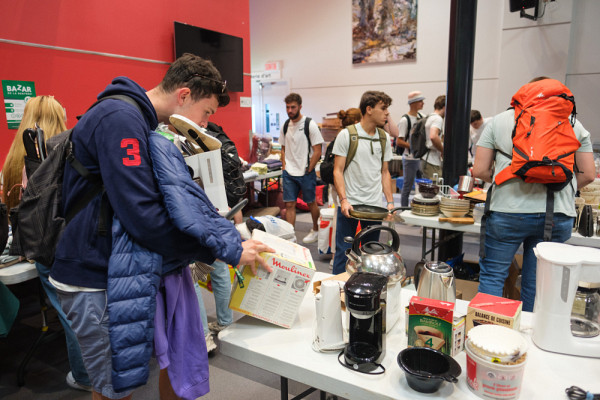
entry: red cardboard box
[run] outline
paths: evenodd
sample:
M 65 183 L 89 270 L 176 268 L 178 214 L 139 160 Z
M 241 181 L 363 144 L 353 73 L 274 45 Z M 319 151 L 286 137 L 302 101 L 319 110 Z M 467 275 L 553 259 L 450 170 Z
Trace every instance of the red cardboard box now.
M 522 302 L 517 300 L 508 299 L 487 294 L 479 293 L 471 300 L 468 307 L 466 325 L 466 330 L 467 336 L 469 330 L 475 326 L 483 324 L 495 324 L 518 330 L 520 326 L 520 322 L 522 307 Z

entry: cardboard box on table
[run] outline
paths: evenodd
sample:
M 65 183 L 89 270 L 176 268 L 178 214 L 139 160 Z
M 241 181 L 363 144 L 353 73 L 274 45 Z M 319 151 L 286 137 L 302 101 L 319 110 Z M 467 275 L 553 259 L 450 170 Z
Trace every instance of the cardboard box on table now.
M 455 314 L 455 303 L 425 298 L 417 296 L 413 296 L 409 302 L 408 331 L 408 336 L 407 341 L 408 347 L 418 346 L 419 347 L 429 347 L 440 351 L 451 356 L 454 356 L 464 349 L 465 327 L 465 319 L 464 315 Z
M 473 327 L 484 324 L 494 324 L 504 326 L 512 329 L 519 330 L 520 326 L 520 321 L 522 309 L 522 301 L 514 300 L 482 293 L 478 293 L 471 301 L 468 307 L 466 323 L 466 334 Z
M 295 320 L 301 303 L 306 292 L 310 291 L 310 284 L 316 269 L 310 253 L 310 250 L 297 244 L 259 230 L 253 230 L 252 239 L 259 240 L 274 249 L 275 253 L 262 252 L 261 255 L 273 270 L 270 274 L 262 268 L 258 268 L 256 277 L 248 266 L 242 271 L 244 288 L 235 285 L 230 301 L 229 307 L 234 310 L 289 329 Z
M 225 189 L 220 149 L 189 156 L 184 158 L 186 164 L 192 168 L 194 173 L 194 178 L 201 178 L 204 189 L 209 199 L 219 211 L 226 212 L 229 210 Z

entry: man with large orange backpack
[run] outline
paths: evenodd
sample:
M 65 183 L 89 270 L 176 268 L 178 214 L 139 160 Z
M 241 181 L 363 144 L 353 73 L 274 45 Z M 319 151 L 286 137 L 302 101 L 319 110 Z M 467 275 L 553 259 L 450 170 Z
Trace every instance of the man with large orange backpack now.
M 532 249 L 542 241 L 564 242 L 570 238 L 575 215 L 574 196 L 578 189 L 593 181 L 595 177 L 595 169 L 590 134 L 575 117 L 575 100 L 569 89 L 557 80 L 541 77 L 533 80 L 519 89 L 512 99 L 510 109 L 499 114 L 489 123 L 479 140 L 473 170 L 475 177 L 494 184 L 488 191 L 485 216 L 482 220 L 480 259 L 480 279 L 479 292 L 501 296 L 510 265 L 519 247 L 523 244 L 523 257 L 521 295 L 524 311 L 532 311 L 535 299 L 536 269 L 537 261 Z

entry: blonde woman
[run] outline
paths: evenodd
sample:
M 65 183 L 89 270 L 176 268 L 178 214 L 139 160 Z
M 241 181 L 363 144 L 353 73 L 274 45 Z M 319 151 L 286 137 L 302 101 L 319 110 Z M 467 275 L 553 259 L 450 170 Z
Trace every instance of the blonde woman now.
M 35 129 L 36 123 L 43 131 L 46 139 L 66 130 L 66 120 L 65 111 L 61 104 L 51 96 L 38 96 L 29 100 L 26 104 L 21 122 L 4 164 L 2 171 L 3 190 L 2 192 L 3 200 L 9 210 L 18 205 L 20 200 L 21 188 L 23 177 L 24 157 L 26 153 L 23 141 L 23 133 L 27 128 Z
M 29 100 L 26 104 L 21 122 L 2 169 L 3 191 L 3 199 L 9 210 L 19 204 L 24 174 L 24 157 L 26 153 L 23 141 L 24 131 L 29 128 L 35 129 L 36 125 L 43 130 L 46 139 L 66 130 L 66 116 L 64 108 L 53 96 L 38 96 Z M 74 389 L 91 391 L 91 384 L 83 362 L 80 347 L 73 331 L 59 303 L 55 288 L 48 280 L 51 266 L 45 266 L 36 262 L 36 266 L 40 280 L 49 300 L 57 312 L 65 333 L 69 361 L 71 369 L 66 378 L 67 384 Z

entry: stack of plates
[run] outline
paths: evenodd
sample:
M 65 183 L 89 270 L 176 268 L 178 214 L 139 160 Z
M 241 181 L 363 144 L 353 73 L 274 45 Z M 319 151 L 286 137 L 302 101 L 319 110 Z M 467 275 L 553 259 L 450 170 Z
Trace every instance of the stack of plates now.
M 453 199 L 444 197 L 441 201 L 440 210 L 445 216 L 449 218 L 460 217 L 464 217 L 470 210 L 470 201 L 465 199 Z
M 438 215 L 439 211 L 440 198 L 436 196 L 432 198 L 425 198 L 418 193 L 413 199 L 411 203 L 411 209 L 412 213 L 416 215 L 427 216 L 434 216 Z

